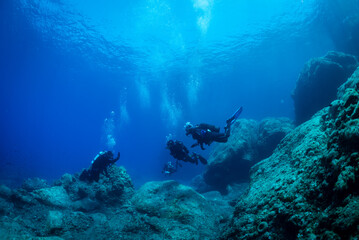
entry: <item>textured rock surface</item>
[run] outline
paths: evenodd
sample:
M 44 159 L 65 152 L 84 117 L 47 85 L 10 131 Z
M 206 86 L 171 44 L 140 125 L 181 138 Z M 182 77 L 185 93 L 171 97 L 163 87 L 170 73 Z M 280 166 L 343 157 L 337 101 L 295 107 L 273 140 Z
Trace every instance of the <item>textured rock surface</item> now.
M 234 123 L 231 135 L 227 143 L 218 144 L 211 154 L 209 159 L 209 163 L 203 176 L 204 181 L 213 188 L 223 193 L 227 192 L 227 185 L 235 183 L 249 180 L 249 170 L 251 166 L 270 155 L 284 136 L 294 128 L 290 120 L 285 118 L 269 118 L 258 122 L 254 120 L 240 119 Z
M 354 71 L 358 65 L 358 61 L 354 56 L 336 52 L 328 52 L 326 56 L 312 59 L 305 65 L 297 81 L 295 89 L 293 93 L 293 98 L 295 107 L 296 123 L 300 124 L 309 119 L 318 111 L 324 107 L 328 106 L 336 97 L 337 88 L 348 79 L 348 78 Z
M 27 191 L 32 191 L 44 188 L 49 187 L 49 186 L 46 180 L 38 178 L 30 178 L 26 180 L 25 180 L 23 184 L 22 183 L 22 188 Z
M 113 208 L 124 206 L 133 195 L 134 191 L 131 180 L 124 168 L 113 166 L 108 170 L 108 176 L 101 175 L 99 182 L 90 184 L 80 181 L 77 175 L 66 174 L 59 180 L 54 183 L 54 186 L 48 186 L 42 179 L 31 179 L 25 181 L 22 188 L 12 190 L 4 186 L 0 186 L 0 236 L 4 236 L 4 239 L 47 239 L 84 239 L 94 231 L 100 234 L 98 239 L 102 239 L 99 227 L 94 224 L 99 222 L 97 217 L 91 217 L 96 211 L 111 212 Z
M 338 93 L 338 100 L 334 101 L 330 106 L 320 111 L 309 121 L 301 125 L 285 137 L 272 156 L 252 167 L 250 189 L 238 202 L 232 220 L 223 232 L 222 239 L 359 239 L 359 205 L 359 184 L 357 180 L 359 173 L 359 67 L 351 78 L 340 89 Z
M 131 181 L 124 168 L 113 166 L 108 171 L 108 176 L 101 175 L 99 182 L 89 183 L 79 181 L 78 175 L 66 174 L 52 186 L 45 186 L 36 190 L 32 187 L 21 188 L 16 190 L 12 190 L 4 186 L 0 186 L 0 239 L 7 239 L 156 239 L 216 239 L 221 228 L 228 221 L 234 209 L 233 205 L 228 204 L 229 200 L 222 197 L 217 191 L 206 197 L 198 193 L 191 188 L 182 185 L 174 181 L 156 182 L 148 182 L 137 191 L 134 190 Z M 28 181 L 30 186 L 38 186 L 39 180 Z
M 187 186 L 181 185 L 174 181 L 167 181 L 163 182 L 151 182 L 147 183 L 139 189 L 132 201 L 137 211 L 158 219 L 158 223 L 164 228 L 169 229 L 165 234 L 176 239 L 184 238 L 182 239 L 213 239 L 219 231 L 221 223 L 225 215 L 227 219 L 232 210 L 227 204 L 225 204 L 228 208 L 221 208 L 225 211 L 217 211 L 213 205 L 206 198 Z

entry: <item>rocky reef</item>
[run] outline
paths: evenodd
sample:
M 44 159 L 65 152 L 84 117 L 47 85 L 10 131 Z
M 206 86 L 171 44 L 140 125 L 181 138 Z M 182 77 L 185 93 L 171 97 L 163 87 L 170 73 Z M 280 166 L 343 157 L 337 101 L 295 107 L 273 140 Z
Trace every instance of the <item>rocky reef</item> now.
M 67 174 L 50 186 L 43 180 L 36 178 L 25 181 L 22 187 L 14 190 L 0 184 L 0 233 L 1 239 L 50 239 L 54 240 L 67 239 L 216 239 L 221 228 L 230 218 L 233 208 L 218 192 L 213 192 L 202 195 L 193 190 L 174 181 L 154 182 L 148 182 L 138 190 L 134 190 L 130 177 L 122 167 L 112 166 L 108 171 L 108 175 L 101 175 L 99 182 L 89 183 L 80 181 L 77 174 L 73 175 Z
M 211 154 L 209 159 L 209 163 L 203 175 L 204 184 L 201 186 L 197 185 L 199 191 L 205 191 L 209 189 L 214 189 L 227 194 L 227 186 L 234 183 L 247 182 L 249 181 L 249 171 L 252 166 L 261 160 L 270 156 L 275 148 L 285 135 L 289 133 L 294 127 L 290 119 L 284 118 L 267 118 L 259 122 L 254 120 L 240 119 L 233 124 L 231 136 L 225 144 L 222 143 L 217 145 Z
M 327 53 L 327 55 L 323 57 L 311 59 L 304 67 L 297 81 L 295 89 L 292 95 L 294 102 L 295 109 L 296 123 L 300 124 L 308 120 L 318 111 L 324 107 L 328 106 L 336 97 L 337 88 L 349 78 L 359 64 L 355 56 L 333 51 Z
M 312 119 L 302 124 L 286 136 L 272 155 L 251 168 L 251 180 L 249 190 L 240 199 L 236 205 L 232 220 L 222 233 L 221 239 L 359 239 L 359 233 L 359 184 L 358 180 L 359 168 L 359 67 L 347 82 L 340 87 L 338 93 L 338 99 L 332 102 L 330 106 L 323 109 L 313 116 Z
M 105 175 L 100 175 L 99 182 L 87 183 L 79 180 L 79 174 L 66 174 L 50 185 L 44 180 L 37 178 L 26 180 L 20 188 L 12 189 L 0 184 L 0 239 L 13 239 L 57 240 L 66 239 L 254 239 L 359 239 L 359 94 L 359 67 L 350 78 L 339 87 L 336 100 L 318 112 L 308 121 L 294 129 L 290 119 L 265 119 L 260 122 L 242 119 L 235 122 L 229 143 L 217 145 L 210 158 L 208 167 L 204 174 L 198 177 L 196 181 L 207 185 L 206 192 L 201 194 L 191 188 L 174 181 L 148 182 L 139 189 L 134 189 L 131 179 L 123 167 L 111 166 Z M 250 177 L 250 184 L 237 184 Z M 223 196 L 217 191 L 208 191 L 210 188 L 219 190 L 228 195 Z

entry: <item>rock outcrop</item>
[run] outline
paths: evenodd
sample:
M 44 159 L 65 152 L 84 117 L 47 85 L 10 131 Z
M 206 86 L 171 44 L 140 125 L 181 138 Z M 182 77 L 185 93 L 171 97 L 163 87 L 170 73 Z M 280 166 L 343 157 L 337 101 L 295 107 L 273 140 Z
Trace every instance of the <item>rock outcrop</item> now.
M 336 97 L 336 93 L 339 86 L 347 80 L 352 74 L 358 65 L 357 59 L 354 56 L 332 51 L 327 53 L 327 55 L 323 57 L 311 59 L 304 67 L 297 81 L 295 89 L 292 96 L 294 101 L 295 109 L 296 123 L 300 124 L 308 120 L 318 111 L 324 107 L 328 106 Z
M 137 211 L 155 219 L 159 228 L 169 229 L 165 232 L 168 239 L 209 239 L 218 238 L 217 234 L 220 229 L 221 223 L 228 219 L 233 210 L 227 203 L 223 204 L 228 208 L 219 208 L 202 195 L 198 193 L 191 188 L 180 184 L 174 181 L 166 181 L 164 182 L 149 182 L 143 185 L 137 192 L 132 201 Z
M 333 101 L 331 105 L 318 112 L 312 119 L 299 126 L 285 137 L 272 156 L 252 167 L 249 191 L 241 197 L 236 206 L 232 220 L 223 232 L 221 239 L 359 239 L 359 209 L 358 205 L 359 199 L 359 129 L 359 67 L 349 80 L 341 86 L 338 92 L 338 100 Z
M 242 119 L 237 120 L 233 125 L 231 135 L 227 143 L 218 144 L 209 157 L 209 163 L 203 175 L 204 182 L 209 185 L 208 189 L 214 189 L 223 193 L 227 193 L 227 186 L 230 184 L 249 181 L 249 168 L 261 160 L 270 156 L 277 145 L 285 135 L 291 131 L 294 127 L 290 120 L 286 118 L 268 118 L 258 122 L 254 120 Z
M 40 179 L 28 179 L 23 185 L 24 187 L 14 190 L 0 184 L 0 239 L 51 239 L 55 240 L 66 239 L 214 239 L 219 237 L 220 228 L 229 220 L 234 208 L 233 205 L 228 204 L 229 200 L 223 198 L 217 191 L 205 197 L 189 187 L 184 186 L 174 181 L 156 182 L 149 182 L 142 186 L 139 190 L 135 191 L 130 178 L 123 167 L 112 166 L 108 170 L 108 175 L 100 175 L 99 182 L 88 183 L 80 181 L 77 174 L 73 175 L 65 174 L 51 186 Z

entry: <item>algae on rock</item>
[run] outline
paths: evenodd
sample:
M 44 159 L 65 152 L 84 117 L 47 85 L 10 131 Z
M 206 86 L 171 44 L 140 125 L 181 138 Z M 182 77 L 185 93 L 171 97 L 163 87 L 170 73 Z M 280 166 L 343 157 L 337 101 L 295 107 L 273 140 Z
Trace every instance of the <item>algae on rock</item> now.
M 359 102 L 356 96 L 359 92 L 359 67 L 348 81 L 341 86 L 338 92 L 338 100 L 334 101 L 330 106 L 318 112 L 308 121 L 299 126 L 285 137 L 272 156 L 252 167 L 250 187 L 238 202 L 232 220 L 222 233 L 221 239 L 353 239 L 359 238 L 359 208 L 357 203 L 359 195 L 359 183 L 357 179 L 359 175 L 359 142 L 357 136 L 359 116 L 356 114 Z

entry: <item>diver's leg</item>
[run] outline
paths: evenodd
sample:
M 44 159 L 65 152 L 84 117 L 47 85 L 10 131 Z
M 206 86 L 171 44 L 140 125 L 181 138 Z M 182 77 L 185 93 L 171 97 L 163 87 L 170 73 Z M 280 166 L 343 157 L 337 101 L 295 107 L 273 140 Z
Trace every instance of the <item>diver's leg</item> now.
M 226 120 L 226 125 L 227 123 L 226 127 L 229 126 L 234 123 L 234 119 L 235 121 L 239 116 L 241 113 L 243 109 L 242 105 L 241 107 L 239 107 L 236 111 L 230 118 Z
M 223 143 L 228 141 L 228 139 L 229 135 L 222 133 L 220 133 L 213 136 L 213 141 L 219 142 L 223 142 Z

